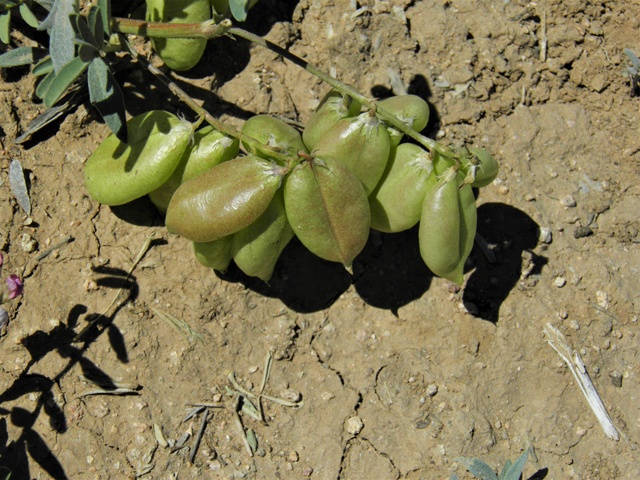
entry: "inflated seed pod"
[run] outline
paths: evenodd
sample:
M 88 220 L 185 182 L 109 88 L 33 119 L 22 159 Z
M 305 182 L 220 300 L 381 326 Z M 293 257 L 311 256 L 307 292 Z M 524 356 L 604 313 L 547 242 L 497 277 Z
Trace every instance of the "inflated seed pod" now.
M 417 132 L 422 131 L 428 123 L 430 111 L 428 104 L 421 98 L 415 95 L 399 95 L 382 100 L 376 103 L 386 110 L 395 115 L 398 119 Z M 404 134 L 388 124 L 387 129 L 389 134 L 392 147 L 399 144 Z
M 295 154 L 299 151 L 307 153 L 306 147 L 298 130 L 283 121 L 269 115 L 261 114 L 249 118 L 242 127 L 242 133 L 251 137 L 268 146 L 275 147 L 282 153 L 286 153 Z M 254 154 L 264 158 L 270 157 L 266 154 L 257 150 Z M 251 151 L 251 148 L 243 142 L 243 146 L 247 151 Z
M 306 123 L 302 136 L 305 144 L 310 151 L 313 150 L 317 142 L 328 129 L 340 120 L 349 117 L 353 117 L 359 114 L 361 109 L 361 103 L 349 96 L 345 96 L 337 90 L 331 89 L 321 101 L 315 112 L 311 115 Z
M 193 249 L 196 260 L 205 267 L 211 268 L 222 272 L 226 271 L 232 258 L 231 247 L 232 247 L 233 235 L 229 235 L 211 242 L 192 242 Z
M 499 172 L 499 165 L 492 155 L 485 150 L 480 148 L 472 147 L 468 149 L 469 155 L 462 155 L 461 162 L 466 169 L 467 173 L 466 183 L 470 183 L 473 188 L 480 188 L 488 185 L 495 180 Z
M 232 250 L 232 256 L 237 266 L 246 274 L 250 276 L 256 276 L 266 282 L 270 279 L 278 259 L 283 250 L 295 234 L 287 219 L 284 202 L 284 193 L 282 188 L 275 193 L 271 202 L 263 214 L 253 223 L 233 235 Z
M 361 252 L 367 242 L 370 226 L 370 212 L 365 191 L 357 177 L 336 158 L 326 157 L 310 157 L 297 166 L 285 179 L 284 198 L 287 217 L 297 237 L 311 252 L 324 259 L 341 263 L 350 268 L 354 258 Z
M 149 197 L 161 213 L 165 213 L 171 198 L 179 186 L 186 181 L 199 175 L 219 164 L 237 157 L 239 150 L 239 141 L 223 134 L 209 125 L 194 133 L 192 146 L 186 149 L 178 165 L 169 179 L 159 188 L 149 193 Z
M 432 175 L 429 181 L 429 186 L 424 200 L 419 232 L 419 243 L 421 255 L 426 264 L 433 273 L 460 285 L 464 282 L 463 271 L 465 262 L 472 248 L 476 230 L 477 219 L 475 199 L 470 185 L 463 185 L 465 175 L 454 166 L 445 171 L 441 176 Z
M 285 169 L 260 157 L 250 155 L 225 162 L 182 184 L 175 192 L 169 204 L 165 220 L 165 225 L 169 231 L 196 242 L 210 242 L 239 231 L 254 222 L 266 209 L 279 186 L 285 173 Z
M 86 188 L 91 197 L 101 203 L 108 205 L 121 205 L 145 195 L 158 188 L 170 178 L 187 148 L 192 131 L 190 126 L 171 113 L 165 111 L 155 110 L 132 118 L 127 122 L 128 134 L 128 144 L 123 143 L 113 134 L 106 138 L 96 149 L 86 162 L 84 170 Z
M 369 196 L 369 202 L 371 210 L 371 228 L 388 233 L 399 232 L 414 227 L 420 220 L 423 202 L 427 189 L 429 177 L 434 169 L 431 154 L 415 144 L 404 143 L 392 150 L 391 156 L 384 174 L 376 188 Z
M 389 136 L 384 124 L 375 116 L 367 112 L 353 118 L 347 118 L 339 121 L 327 130 L 315 145 L 314 154 L 318 156 L 330 156 L 338 159 L 360 179 L 368 196 L 373 191 L 383 174 L 389 158 L 390 148 Z
M 181 23 L 200 23 L 212 18 L 211 6 L 209 0 L 146 0 L 146 20 L 156 22 Z M 173 70 L 180 71 L 188 70 L 194 67 L 202 56 L 206 47 L 207 40 L 202 38 L 151 38 L 152 46 L 166 65 Z

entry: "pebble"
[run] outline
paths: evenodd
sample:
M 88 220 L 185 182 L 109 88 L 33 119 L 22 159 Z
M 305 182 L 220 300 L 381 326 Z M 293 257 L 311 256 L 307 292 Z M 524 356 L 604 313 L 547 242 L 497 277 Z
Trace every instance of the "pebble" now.
M 347 422 L 347 430 L 349 434 L 353 435 L 357 435 L 361 432 L 364 427 L 364 424 L 361 418 L 355 416 L 350 418 L 349 418 Z
M 622 382 L 623 378 L 622 373 L 616 370 L 613 370 L 609 375 L 611 379 L 611 381 L 614 387 L 621 388 L 622 386 Z
M 564 207 L 569 208 L 575 207 L 577 204 L 575 199 L 571 194 L 567 194 L 566 196 L 562 198 L 560 202 Z
M 524 197 L 525 201 L 530 202 L 532 202 L 536 200 L 536 199 L 535 195 L 531 194 L 532 193 L 527 193 Z
M 540 230 L 539 238 L 539 242 L 547 245 L 552 243 L 552 231 L 550 228 L 542 227 Z
M 306 467 L 302 469 L 302 475 L 306 477 L 310 477 L 314 471 L 313 468 L 306 466 L 308 467 Z
M 433 397 L 437 394 L 438 390 L 438 389 L 437 385 L 433 384 L 427 386 L 426 392 L 427 396 L 432 397 Z
M 289 453 L 289 454 L 287 458 L 288 461 L 292 463 L 295 463 L 299 461 L 299 455 L 297 451 L 293 450 Z
M 601 307 L 607 309 L 609 308 L 608 296 L 606 292 L 601 291 L 597 291 L 596 294 L 596 303 Z
M 37 241 L 30 235 L 26 233 L 21 235 L 20 239 L 21 243 L 21 247 L 23 251 L 27 253 L 31 253 L 35 251 L 37 247 Z
M 321 398 L 325 401 L 328 401 L 336 397 L 335 396 L 335 395 L 330 392 L 324 392 L 321 394 Z
M 509 192 L 509 190 L 507 186 L 503 185 L 501 185 L 498 190 L 498 193 L 501 195 L 507 195 Z
M 94 291 L 98 289 L 98 285 L 97 284 L 94 280 L 90 279 L 86 279 L 83 285 L 84 290 L 87 291 Z
M 554 279 L 554 283 L 556 287 L 561 288 L 565 286 L 566 284 L 566 279 L 563 277 L 557 277 Z
M 580 329 L 580 326 L 576 319 L 572 320 L 571 320 L 569 324 L 570 328 L 571 328 L 576 331 Z
M 257 373 L 258 367 L 256 366 L 251 366 L 250 368 L 249 366 L 248 372 L 251 374 L 255 373 L 256 371 Z
M 590 236 L 594 234 L 593 230 L 590 227 L 586 226 L 582 226 L 575 229 L 574 228 L 573 234 L 574 238 L 578 239 Z

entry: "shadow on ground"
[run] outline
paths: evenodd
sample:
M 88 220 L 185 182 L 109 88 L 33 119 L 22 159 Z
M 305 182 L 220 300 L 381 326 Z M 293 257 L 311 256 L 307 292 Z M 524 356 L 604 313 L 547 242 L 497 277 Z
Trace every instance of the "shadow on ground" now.
M 500 308 L 511 291 L 520 282 L 523 269 L 523 252 L 529 252 L 537 246 L 540 233 L 539 225 L 524 212 L 512 206 L 500 203 L 487 203 L 478 207 L 478 225 L 477 232 L 491 247 L 491 251 L 495 256 L 493 263 L 484 255 L 476 243 L 472 256 L 476 268 L 467 281 L 463 296 L 463 303 L 476 305 L 478 311 L 475 316 L 494 323 L 498 321 Z M 535 276 L 548 261 L 545 257 L 531 254 L 535 267 L 529 274 L 529 282 L 535 282 Z

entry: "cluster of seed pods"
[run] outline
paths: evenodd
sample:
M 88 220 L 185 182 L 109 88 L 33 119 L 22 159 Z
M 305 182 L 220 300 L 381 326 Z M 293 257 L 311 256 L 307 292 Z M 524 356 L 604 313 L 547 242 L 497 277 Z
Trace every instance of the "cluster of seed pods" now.
M 282 250 L 295 235 L 310 251 L 323 259 L 341 263 L 348 269 L 367 241 L 371 229 L 392 233 L 410 229 L 419 223 L 420 252 L 426 264 L 436 274 L 460 285 L 463 280 L 463 266 L 472 248 L 476 227 L 476 206 L 472 188 L 488 185 L 498 174 L 498 164 L 486 151 L 475 148 L 450 149 L 444 153 L 429 152 L 414 143 L 401 143 L 403 134 L 380 119 L 373 110 L 361 113 L 361 105 L 350 97 L 331 90 L 308 121 L 302 134 L 289 124 L 268 115 L 255 115 L 244 124 L 241 132 L 289 158 L 286 164 L 267 150 L 243 144 L 246 155 L 239 155 L 239 142 L 209 127 L 193 132 L 190 125 L 165 111 L 152 111 L 129 120 L 129 144 L 122 144 L 113 136 L 106 139 L 88 160 L 85 169 L 86 188 L 95 200 L 110 205 L 122 204 L 147 194 L 165 216 L 166 229 L 192 241 L 196 259 L 204 265 L 224 272 L 232 260 L 245 274 L 269 281 Z M 429 105 L 417 96 L 403 94 L 377 103 L 417 133 L 426 126 L 429 116 Z

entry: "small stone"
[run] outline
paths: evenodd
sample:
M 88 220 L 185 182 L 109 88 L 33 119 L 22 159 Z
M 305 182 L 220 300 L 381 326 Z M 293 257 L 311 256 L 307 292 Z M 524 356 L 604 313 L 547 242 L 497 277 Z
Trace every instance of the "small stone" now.
M 297 451 L 293 450 L 289 453 L 289 454 L 287 458 L 288 461 L 292 463 L 295 463 L 299 461 L 299 455 Z
M 509 190 L 507 186 L 505 185 L 501 185 L 498 189 L 498 193 L 501 195 L 507 195 L 509 192 Z
M 361 418 L 355 416 L 350 418 L 349 418 L 347 422 L 347 430 L 349 434 L 353 435 L 357 435 L 361 432 L 364 427 L 364 424 Z
M 86 461 L 88 464 L 92 464 L 94 460 L 94 457 L 90 455 L 86 456 Z
M 33 253 L 37 248 L 37 241 L 29 234 L 25 233 L 20 236 L 21 246 L 22 250 L 27 253 Z
M 306 477 L 310 477 L 313 473 L 313 468 L 307 466 L 302 469 L 302 475 Z
M 222 394 L 218 393 L 217 393 L 212 396 L 214 402 L 220 402 L 222 399 Z
M 527 193 L 524 197 L 525 201 L 530 202 L 532 202 L 536 200 L 536 199 L 535 195 L 531 194 L 532 193 Z
M 32 225 L 34 221 L 33 222 L 33 218 L 29 216 L 24 220 L 23 225 L 26 226 Z
M 251 375 L 252 374 L 256 372 L 257 372 L 258 368 L 258 366 L 252 366 L 250 367 L 249 367 L 248 371 Z
M 623 336 L 622 332 L 619 330 L 613 330 L 611 333 L 612 336 L 617 339 L 621 339 Z
M 580 329 L 580 326 L 576 319 L 572 320 L 571 320 L 569 324 L 570 328 L 571 328 L 576 331 Z
M 568 312 L 566 311 L 561 311 L 557 313 L 559 318 L 564 320 L 564 319 L 568 318 Z
M 562 277 L 557 277 L 554 279 L 554 283 L 556 287 L 561 288 L 565 286 L 566 284 L 566 279 Z
M 621 388 L 622 386 L 623 377 L 622 373 L 616 370 L 613 370 L 609 375 L 611 379 L 611 381 L 614 387 Z
M 437 385 L 433 384 L 430 385 L 429 384 L 426 390 L 426 395 L 430 397 L 434 397 L 437 393 L 438 392 L 438 388 Z
M 98 289 L 98 285 L 97 284 L 94 280 L 90 279 L 86 279 L 83 285 L 84 290 L 87 291 L 94 291 Z
M 583 427 L 577 427 L 576 430 L 576 434 L 581 437 L 587 434 L 587 429 Z
M 586 237 L 590 236 L 594 234 L 593 230 L 590 227 L 586 226 L 581 226 L 574 229 L 573 236 L 577 239 Z
M 335 396 L 335 395 L 330 392 L 324 392 L 321 394 L 321 398 L 325 401 L 328 401 L 336 397 Z
M 287 390 L 283 393 L 282 398 L 284 399 L 293 402 L 299 402 L 301 398 L 300 392 L 296 392 L 292 390 Z
M 552 231 L 550 228 L 542 227 L 540 230 L 539 238 L 539 242 L 543 244 L 547 244 L 547 245 L 552 243 Z
M 258 449 L 255 454 L 259 457 L 265 457 L 266 455 L 266 450 L 263 448 L 258 448 Z
M 608 296 L 606 292 L 601 291 L 597 291 L 596 294 L 596 303 L 601 307 L 607 309 L 609 308 Z
M 577 204 L 575 199 L 571 194 L 567 194 L 566 196 L 562 198 L 560 202 L 564 207 L 568 208 L 572 208 L 576 206 Z

